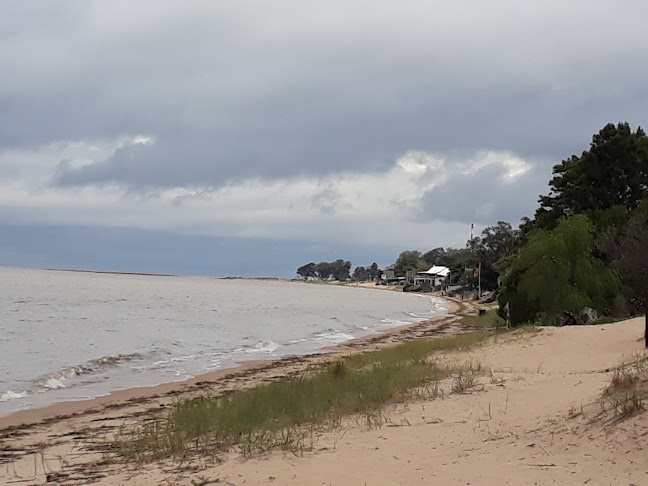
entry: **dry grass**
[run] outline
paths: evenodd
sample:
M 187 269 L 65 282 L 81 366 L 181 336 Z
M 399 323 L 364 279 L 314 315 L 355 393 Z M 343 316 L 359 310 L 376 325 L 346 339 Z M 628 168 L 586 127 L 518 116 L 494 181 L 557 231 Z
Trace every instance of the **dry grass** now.
M 614 370 L 610 383 L 603 392 L 598 402 L 600 413 L 594 418 L 612 417 L 612 420 L 618 422 L 645 410 L 645 404 L 648 397 L 648 357 L 640 355 L 630 362 L 623 364 Z
M 478 378 L 482 373 L 481 365 L 479 363 L 476 367 L 471 365 L 465 369 L 460 369 L 454 376 L 451 389 L 452 393 L 463 394 L 473 391 L 479 384 Z

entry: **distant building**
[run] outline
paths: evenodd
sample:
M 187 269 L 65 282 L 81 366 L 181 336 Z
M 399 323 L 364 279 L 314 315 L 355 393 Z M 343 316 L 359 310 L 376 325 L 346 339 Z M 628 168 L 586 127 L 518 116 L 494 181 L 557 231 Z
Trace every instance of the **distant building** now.
M 387 284 L 400 283 L 402 283 L 401 284 L 405 282 L 405 277 L 396 277 L 394 271 L 391 269 L 385 269 L 381 277 L 381 281 Z
M 443 282 L 447 279 L 450 273 L 450 268 L 443 266 L 436 266 L 436 265 L 427 270 L 428 271 L 418 272 L 414 277 L 414 283 L 421 285 L 425 282 L 433 287 L 437 287 L 441 286 Z

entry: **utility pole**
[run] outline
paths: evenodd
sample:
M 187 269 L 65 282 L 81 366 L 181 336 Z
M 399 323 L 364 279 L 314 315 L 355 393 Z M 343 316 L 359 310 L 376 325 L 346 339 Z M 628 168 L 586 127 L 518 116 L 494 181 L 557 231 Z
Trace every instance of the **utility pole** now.
M 481 261 L 479 262 L 478 277 L 478 298 L 481 298 Z M 648 340 L 646 346 L 648 347 Z

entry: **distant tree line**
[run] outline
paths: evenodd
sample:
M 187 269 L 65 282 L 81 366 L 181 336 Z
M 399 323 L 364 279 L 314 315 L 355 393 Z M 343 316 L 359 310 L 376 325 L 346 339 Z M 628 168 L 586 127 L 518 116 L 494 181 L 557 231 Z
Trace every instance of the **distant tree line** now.
M 342 281 L 347 280 L 348 276 L 349 278 L 352 262 L 339 259 L 332 262 L 309 263 L 298 268 L 296 273 L 303 278 L 308 279 L 318 279 L 325 280 L 332 279 Z
M 357 281 L 373 281 L 377 279 L 381 276 L 382 272 L 379 268 L 377 263 L 373 262 L 371 266 L 367 267 L 359 266 L 355 267 L 354 272 L 353 270 L 352 280 Z
M 304 279 L 327 280 L 333 280 L 344 281 L 350 279 L 356 281 L 372 281 L 378 279 L 382 272 L 375 261 L 370 267 L 356 266 L 351 276 L 352 262 L 339 259 L 332 262 L 309 263 L 298 268 L 296 272 L 298 276 Z

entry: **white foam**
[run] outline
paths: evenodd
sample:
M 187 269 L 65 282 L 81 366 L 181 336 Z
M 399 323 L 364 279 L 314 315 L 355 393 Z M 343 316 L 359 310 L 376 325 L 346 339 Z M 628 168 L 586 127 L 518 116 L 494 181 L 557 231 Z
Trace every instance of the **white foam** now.
M 49 389 L 56 389 L 65 388 L 65 383 L 64 385 L 65 378 L 55 379 L 57 378 L 50 378 L 43 382 L 39 382 L 39 385 L 44 388 Z
M 242 351 L 249 354 L 258 353 L 271 353 L 278 349 L 280 345 L 270 340 L 265 341 L 261 341 L 249 348 L 244 348 Z
M 66 368 L 36 380 L 35 384 L 40 387 L 47 389 L 59 389 L 65 387 L 65 381 L 74 377 L 92 372 L 92 369 L 84 366 L 76 366 L 72 367 Z
M 308 339 L 306 338 L 302 338 L 298 339 L 290 340 L 288 344 L 298 344 L 306 342 L 308 342 Z
M 157 366 L 166 365 L 172 362 L 169 360 L 160 360 L 152 363 L 152 366 Z
M 26 392 L 14 392 L 10 390 L 0 395 L 0 402 L 4 402 L 18 399 L 23 398 L 29 394 L 25 391 Z
M 353 337 L 355 336 L 335 330 L 328 330 L 314 335 L 315 341 L 319 344 L 338 344 L 355 338 Z

